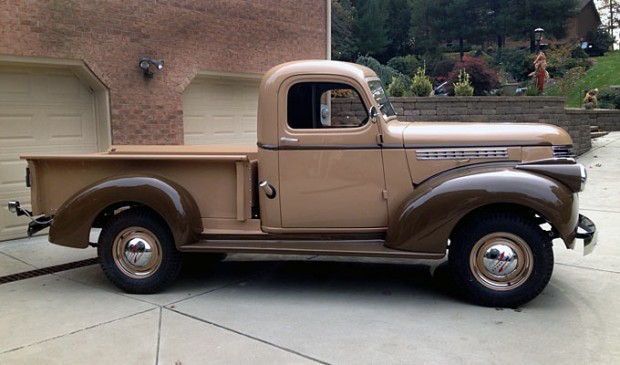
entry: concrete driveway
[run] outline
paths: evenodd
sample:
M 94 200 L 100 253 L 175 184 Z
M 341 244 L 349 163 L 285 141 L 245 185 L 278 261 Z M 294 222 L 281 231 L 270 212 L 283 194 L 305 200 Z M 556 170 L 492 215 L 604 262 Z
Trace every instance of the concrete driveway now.
M 232 255 L 224 262 L 205 268 L 190 263 L 176 283 L 163 293 L 155 295 L 127 295 L 109 284 L 96 264 L 0 285 L 0 364 L 433 364 L 620 364 L 620 245 L 617 240 L 620 230 L 620 131 L 594 141 L 592 150 L 580 158 L 590 174 L 589 184 L 581 197 L 582 213 L 593 219 L 599 230 L 599 245 L 591 255 L 583 257 L 579 251 L 567 251 L 559 241 L 555 244 L 556 266 L 550 284 L 538 298 L 519 309 L 481 308 L 462 301 L 451 287 L 446 266 L 424 261 L 345 259 L 310 256 L 249 256 Z M 97 254 L 94 249 L 78 250 L 51 245 L 43 238 L 0 243 L 0 276 L 91 258 Z

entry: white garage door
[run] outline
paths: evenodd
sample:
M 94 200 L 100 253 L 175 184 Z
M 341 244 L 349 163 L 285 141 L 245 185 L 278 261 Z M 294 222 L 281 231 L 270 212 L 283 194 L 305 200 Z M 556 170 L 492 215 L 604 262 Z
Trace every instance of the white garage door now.
M 183 93 L 184 131 L 186 145 L 213 145 L 217 144 L 236 145 L 255 145 L 257 140 L 256 131 L 259 80 L 255 78 L 221 77 L 201 77 L 196 78 Z
M 18 218 L 8 212 L 7 204 L 10 199 L 19 200 L 24 207 L 30 208 L 30 192 L 25 186 L 25 161 L 19 159 L 20 154 L 55 153 L 74 153 L 97 152 L 97 131 L 95 123 L 94 96 L 91 90 L 78 79 L 70 70 L 50 68 L 27 68 L 0 66 L 0 240 L 24 237 L 28 220 L 23 217 Z

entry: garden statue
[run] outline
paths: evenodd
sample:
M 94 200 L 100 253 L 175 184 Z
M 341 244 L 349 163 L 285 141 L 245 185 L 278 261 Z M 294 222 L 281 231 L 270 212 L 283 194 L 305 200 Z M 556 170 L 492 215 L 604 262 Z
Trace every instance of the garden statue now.
M 597 88 L 587 91 L 583 101 L 584 107 L 584 108 L 588 109 L 592 109 L 597 107 L 597 98 L 596 96 L 598 92 Z
M 537 88 L 538 93 L 542 93 L 544 91 L 544 87 L 545 79 L 549 79 L 549 74 L 546 70 L 547 66 L 547 63 L 545 55 L 543 51 L 539 52 L 534 61 L 534 66 L 535 70 L 529 74 L 530 77 L 534 77 L 535 84 Z

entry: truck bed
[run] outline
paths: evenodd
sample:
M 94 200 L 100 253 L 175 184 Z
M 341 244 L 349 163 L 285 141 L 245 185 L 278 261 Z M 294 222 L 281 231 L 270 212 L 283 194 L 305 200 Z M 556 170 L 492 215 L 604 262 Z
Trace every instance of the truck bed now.
M 258 201 L 255 189 L 257 176 L 257 147 L 251 146 L 111 146 L 107 152 L 90 154 L 70 155 L 30 155 L 21 157 L 29 162 L 33 214 L 52 215 L 73 195 L 93 184 L 122 176 L 138 176 L 161 177 L 175 182 L 185 188 L 194 198 L 200 210 L 204 228 L 207 232 L 222 233 L 243 230 L 255 231 L 260 229 L 256 219 L 252 219 L 252 208 Z

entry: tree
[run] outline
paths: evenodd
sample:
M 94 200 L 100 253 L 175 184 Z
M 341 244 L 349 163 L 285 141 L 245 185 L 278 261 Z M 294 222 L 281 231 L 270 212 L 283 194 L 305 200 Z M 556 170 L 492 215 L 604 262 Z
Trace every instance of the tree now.
M 551 35 L 556 38 L 563 38 L 567 33 L 567 20 L 576 15 L 577 0 L 515 0 L 507 3 L 503 10 L 508 15 L 505 19 L 509 37 L 516 39 L 530 39 L 530 50 L 535 50 L 534 29 L 540 27 L 544 29 L 547 36 Z
M 489 9 L 486 1 L 476 0 L 439 0 L 434 3 L 430 10 L 433 17 L 433 24 L 436 31 L 443 39 L 459 41 L 459 47 L 460 57 L 462 60 L 464 53 L 464 43 L 466 39 L 470 43 L 482 43 L 486 36 L 486 30 L 488 21 Z
M 433 50 L 436 49 L 440 41 L 437 34 L 434 30 L 433 16 L 436 8 L 435 2 L 427 0 L 409 0 L 410 5 L 411 25 L 408 32 L 409 44 L 411 52 L 414 54 L 420 55 Z
M 611 35 L 606 29 L 602 28 L 598 28 L 596 31 L 587 33 L 586 40 L 593 45 L 590 51 L 595 54 L 604 55 L 614 43 L 614 39 Z
M 598 9 L 602 19 L 603 25 L 607 30 L 609 34 L 613 39 L 614 41 L 611 46 L 613 51 L 617 39 L 615 35 L 616 33 L 616 29 L 620 28 L 620 1 L 616 0 L 597 0 L 597 9 Z
M 389 42 L 386 24 L 387 26 L 388 13 L 383 7 L 383 0 L 358 0 L 358 19 L 354 26 L 354 30 L 357 40 L 357 46 L 360 53 L 364 55 L 377 56 L 382 56 L 387 49 Z M 380 61 L 388 61 L 379 58 Z
M 331 4 L 332 8 L 332 42 L 331 46 L 332 50 L 332 59 L 347 61 L 354 61 L 355 55 L 357 52 L 357 45 L 353 33 L 353 29 L 357 15 L 356 10 L 348 0 L 332 0 Z
M 394 57 L 409 54 L 412 49 L 409 34 L 409 30 L 411 26 L 411 15 L 410 0 L 389 0 L 387 7 L 389 23 L 386 28 L 386 32 L 390 43 L 387 47 L 386 51 L 382 56 L 383 59 L 388 60 Z

